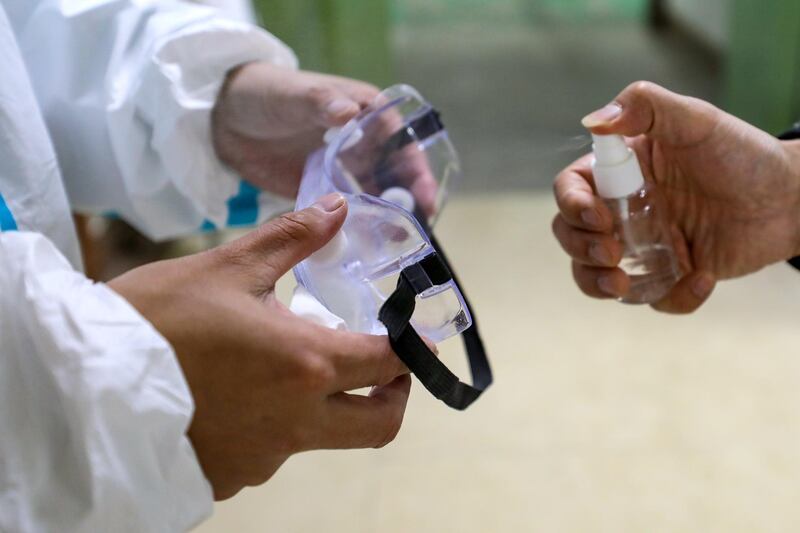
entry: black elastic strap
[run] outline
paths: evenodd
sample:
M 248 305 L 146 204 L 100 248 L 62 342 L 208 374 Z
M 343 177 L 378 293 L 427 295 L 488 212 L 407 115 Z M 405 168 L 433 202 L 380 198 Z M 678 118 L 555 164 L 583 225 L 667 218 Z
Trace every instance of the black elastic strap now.
M 793 140 L 800 139 L 800 122 L 794 124 L 792 129 L 791 129 L 779 136 L 779 139 L 784 140 Z M 796 269 L 800 271 L 800 256 L 788 260 L 788 263 Z M 800 213 L 798 213 L 798 217 L 800 217 Z
M 426 113 L 408 123 L 408 125 L 395 133 L 389 138 L 385 144 L 385 152 L 390 153 L 412 143 L 424 140 L 445 129 L 439 112 L 435 108 L 430 108 Z
M 434 286 L 443 284 L 451 279 L 461 287 L 437 241 L 431 236 L 431 240 L 436 252 L 402 271 L 396 289 L 380 309 L 379 318 L 387 329 L 392 348 L 430 393 L 454 409 L 464 410 L 478 398 L 491 384 L 494 379 L 478 329 L 476 319 L 465 296 L 464 301 L 472 316 L 473 325 L 461 334 L 469 362 L 473 385 L 462 383 L 428 347 L 410 323 L 416 304 L 417 295 Z
M 378 159 L 373 171 L 375 181 L 379 188 L 383 190 L 397 185 L 398 179 L 394 172 L 394 166 L 392 155 L 399 150 L 412 143 L 422 141 L 445 129 L 440 113 L 431 107 L 426 113 L 408 123 L 405 127 L 396 132 L 388 138 L 382 149 L 382 153 Z

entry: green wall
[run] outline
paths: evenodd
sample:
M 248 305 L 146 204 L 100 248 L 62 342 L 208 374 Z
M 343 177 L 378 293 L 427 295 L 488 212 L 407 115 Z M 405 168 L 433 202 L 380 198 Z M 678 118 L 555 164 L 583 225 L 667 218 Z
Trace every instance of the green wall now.
M 782 132 L 800 116 L 800 0 L 735 0 L 733 14 L 731 47 L 728 60 L 728 75 L 727 102 L 729 110 L 738 116 L 772 133 Z
M 511 24 L 520 23 L 527 24 L 541 22 L 610 19 L 643 19 L 648 0 L 253 0 L 263 25 L 291 46 L 297 53 L 304 68 L 356 77 L 383 86 L 394 83 L 391 61 L 391 31 L 393 27 L 408 24 L 442 24 L 466 20 L 480 22 L 488 20 Z
M 530 24 L 560 22 L 644 20 L 650 0 L 255 0 L 256 8 L 265 26 L 297 51 L 303 68 L 345 75 L 369 81 L 379 86 L 386 86 L 396 81 L 393 76 L 391 42 L 392 28 L 416 24 L 444 24 L 467 21 L 513 24 Z M 730 111 L 768 131 L 778 132 L 800 117 L 800 0 L 731 0 L 733 4 L 731 23 L 731 44 L 727 59 L 726 105 Z
M 256 9 L 264 26 L 294 49 L 300 59 L 302 67 L 307 69 L 350 76 L 384 86 L 392 83 L 390 36 L 390 0 L 255 0 Z
M 531 24 L 558 21 L 573 22 L 606 20 L 644 20 L 649 0 L 394 0 L 395 21 L 400 24 L 420 24 L 468 21 L 483 22 L 487 21 L 511 24 Z

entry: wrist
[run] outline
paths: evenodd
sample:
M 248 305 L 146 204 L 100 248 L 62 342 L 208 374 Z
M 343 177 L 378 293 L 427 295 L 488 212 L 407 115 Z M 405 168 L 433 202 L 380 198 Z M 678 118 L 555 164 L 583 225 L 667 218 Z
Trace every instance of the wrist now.
M 781 143 L 786 154 L 789 167 L 790 188 L 793 198 L 788 216 L 791 229 L 792 241 L 790 248 L 791 252 L 790 258 L 796 257 L 800 256 L 800 140 L 786 140 Z

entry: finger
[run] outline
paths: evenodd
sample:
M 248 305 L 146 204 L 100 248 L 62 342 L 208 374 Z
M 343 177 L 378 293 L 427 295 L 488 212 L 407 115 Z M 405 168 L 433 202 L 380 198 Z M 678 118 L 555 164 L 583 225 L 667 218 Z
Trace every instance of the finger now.
M 428 216 L 436 215 L 436 204 L 439 192 L 439 184 L 433 173 L 430 163 L 424 153 L 415 145 L 409 145 L 391 159 L 390 170 L 388 174 L 395 180 L 392 184 L 407 188 L 411 193 L 416 205 Z
M 337 85 L 340 90 L 348 95 L 352 99 L 358 103 L 364 108 L 372 104 L 380 93 L 380 89 L 373 85 L 365 82 L 341 77 L 337 77 Z
M 431 217 L 437 214 L 437 200 L 439 196 L 439 183 L 428 169 L 423 169 L 417 176 L 411 185 L 410 190 L 422 211 L 426 216 Z
M 314 86 L 308 90 L 305 101 L 307 117 L 312 123 L 324 128 L 342 126 L 357 115 L 361 110 L 361 103 L 339 88 L 334 83 L 326 81 Z
M 344 197 L 337 193 L 332 193 L 321 198 L 312 206 L 306 209 L 286 214 L 262 226 L 241 239 L 218 249 L 219 256 L 225 262 L 244 267 L 264 284 L 270 286 L 297 264 L 330 242 L 340 229 L 347 215 L 347 205 Z
M 650 82 L 636 82 L 627 87 L 611 104 L 585 117 L 581 123 L 595 134 L 616 134 L 632 137 L 644 134 L 664 141 L 676 147 L 686 147 L 703 141 L 713 132 L 718 120 L 719 109 L 710 104 L 698 99 L 679 95 Z
M 613 220 L 610 211 L 600 198 L 595 195 L 593 190 L 590 165 L 592 160 L 590 155 L 580 159 L 568 167 L 557 176 L 554 183 L 554 194 L 559 210 L 568 224 L 577 228 L 595 231 L 608 232 L 612 229 Z
M 615 298 L 621 298 L 628 292 L 630 285 L 630 279 L 623 271 L 618 268 L 600 268 L 583 265 L 577 262 L 573 261 L 572 267 L 574 280 L 583 293 L 591 297 L 603 299 Z
M 323 337 L 324 344 L 318 348 L 326 354 L 335 371 L 335 376 L 329 392 L 349 391 L 365 387 L 385 385 L 396 378 L 409 372 L 407 368 L 394 352 L 386 336 L 377 336 L 337 331 L 333 331 Z
M 340 393 L 328 399 L 329 414 L 325 428 L 320 438 L 320 443 L 323 448 L 338 449 L 380 448 L 394 440 L 401 427 L 411 387 L 411 378 L 407 375 L 403 375 L 384 386 L 373 389 L 368 396 L 355 395 Z
M 706 302 L 713 292 L 716 282 L 715 277 L 709 273 L 700 271 L 694 271 L 682 279 L 669 293 L 665 298 L 652 306 L 655 310 L 673 314 L 686 314 L 694 312 Z
M 621 261 L 623 250 L 622 244 L 610 235 L 594 232 L 589 232 L 576 229 L 569 225 L 561 215 L 557 215 L 554 220 L 552 229 L 556 238 L 566 253 L 572 257 L 576 262 L 589 266 L 614 267 Z

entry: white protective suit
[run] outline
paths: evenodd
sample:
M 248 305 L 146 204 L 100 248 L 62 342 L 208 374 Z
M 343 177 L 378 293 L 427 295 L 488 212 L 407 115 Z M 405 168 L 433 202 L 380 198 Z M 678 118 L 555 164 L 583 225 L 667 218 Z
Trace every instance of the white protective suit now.
M 205 226 L 261 220 L 273 214 L 273 201 L 244 184 L 217 161 L 210 143 L 209 113 L 227 69 L 244 62 L 260 59 L 292 67 L 297 63 L 291 51 L 269 34 L 243 22 L 226 19 L 215 9 L 169 0 L 0 0 L 0 531 L 118 532 L 186 530 L 211 513 L 211 492 L 185 434 L 193 412 L 193 401 L 171 347 L 126 301 L 104 285 L 92 283 L 81 274 L 78 245 L 70 216 L 70 207 L 87 212 L 115 212 L 155 239 L 176 236 Z

